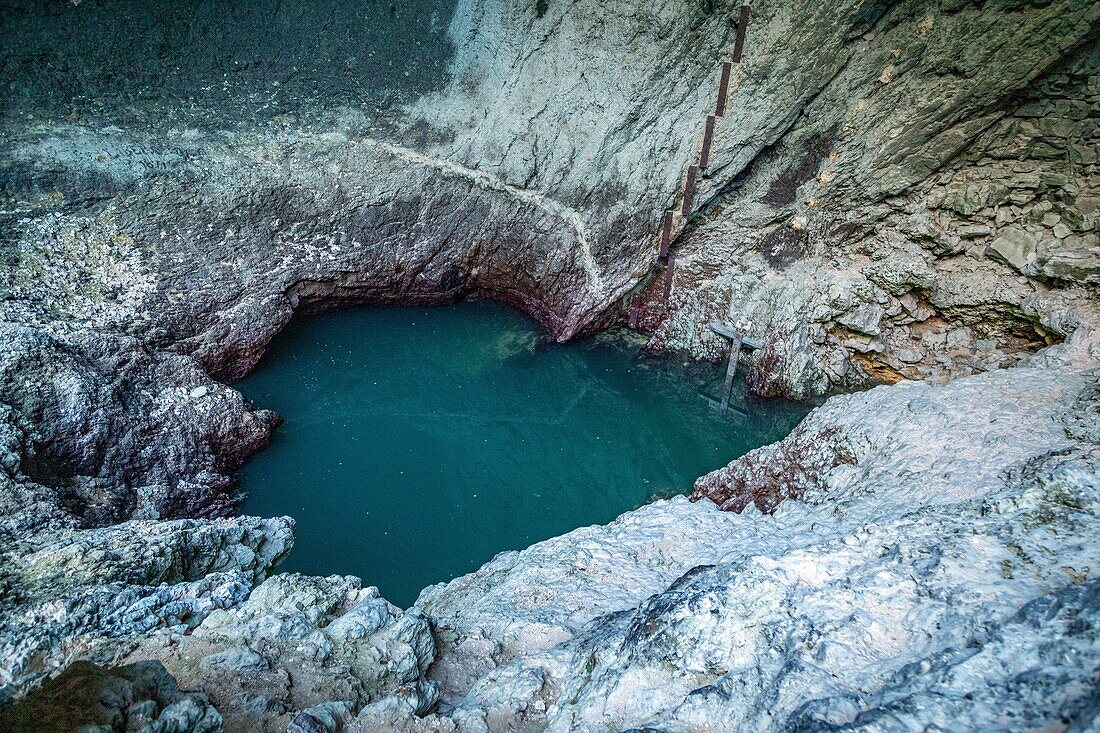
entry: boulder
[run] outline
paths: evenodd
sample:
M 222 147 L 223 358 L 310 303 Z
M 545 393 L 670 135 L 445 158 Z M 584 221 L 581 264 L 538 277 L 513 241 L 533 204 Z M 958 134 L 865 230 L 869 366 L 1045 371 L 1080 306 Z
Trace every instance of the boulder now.
M 1021 229 L 1015 228 L 1008 228 L 999 234 L 989 245 L 990 254 L 1005 263 L 1022 272 L 1026 271 L 1034 262 L 1037 249 L 1037 239 Z

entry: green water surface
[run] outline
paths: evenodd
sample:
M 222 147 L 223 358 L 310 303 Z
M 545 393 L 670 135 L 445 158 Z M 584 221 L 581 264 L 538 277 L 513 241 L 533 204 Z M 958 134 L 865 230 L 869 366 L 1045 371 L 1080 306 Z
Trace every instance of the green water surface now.
M 491 302 L 472 302 L 444 308 L 357 309 L 295 320 L 278 336 L 254 373 L 235 385 L 259 406 L 275 410 L 286 419 L 270 446 L 242 470 L 243 513 L 264 516 L 292 515 L 297 521 L 295 548 L 281 569 L 319 575 L 356 574 L 397 605 L 410 606 L 424 587 L 474 570 L 501 551 L 520 548 L 579 527 L 607 521 L 654 498 L 689 492 L 695 478 L 758 446 L 786 436 L 809 407 L 784 401 L 747 399 L 739 383 L 732 403 L 748 415 L 713 410 L 698 392 L 719 390 L 723 368 L 710 365 L 688 369 L 676 362 L 644 356 L 639 340 L 619 332 L 560 346 L 547 340 L 527 317 Z

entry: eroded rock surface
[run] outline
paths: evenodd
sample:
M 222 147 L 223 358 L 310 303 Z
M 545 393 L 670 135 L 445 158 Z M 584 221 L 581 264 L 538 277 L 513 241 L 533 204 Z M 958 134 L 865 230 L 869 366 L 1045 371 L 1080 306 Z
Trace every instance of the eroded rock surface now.
M 391 87 L 386 74 L 362 77 L 363 96 L 332 109 L 321 98 L 305 104 L 292 119 L 276 113 L 288 93 L 277 85 L 259 114 L 248 114 L 259 82 L 245 69 L 214 96 L 189 88 L 190 107 L 182 109 L 155 97 L 115 111 L 75 101 L 77 123 L 59 123 L 59 110 L 37 98 L 6 123 L 1 142 L 7 231 L 6 317 L 31 322 L 63 321 L 130 332 L 156 347 L 192 354 L 217 375 L 238 376 L 253 365 L 267 342 L 297 308 L 322 308 L 355 303 L 443 302 L 467 293 L 484 292 L 524 308 L 559 338 L 569 338 L 603 316 L 651 267 L 652 214 L 676 191 L 681 163 L 694 145 L 691 129 L 709 102 L 711 70 L 733 33 L 727 15 L 690 6 L 636 8 L 627 14 L 594 1 L 572 7 L 552 2 L 545 10 L 469 0 L 447 15 L 446 3 L 417 3 L 393 12 L 413 19 L 434 13 L 432 28 L 417 40 L 452 61 L 425 75 L 419 88 L 400 90 L 401 109 L 377 96 Z M 58 43 L 42 10 L 31 10 L 12 24 L 23 42 L 10 49 L 17 67 Z M 93 26 L 120 55 L 102 63 L 126 67 L 142 49 L 100 27 L 109 8 L 60 10 L 52 21 Z M 37 69 L 16 88 L 53 90 L 66 75 Z M 127 99 L 150 91 L 139 77 L 104 91 Z M 168 17 L 163 32 L 191 32 L 186 18 Z M 301 43 L 316 41 L 315 30 L 282 30 Z M 346 53 L 376 54 L 370 36 Z M 256 53 L 247 34 L 236 53 Z M 232 66 L 232 48 L 211 66 Z M 310 68 L 302 76 L 324 77 L 323 69 Z M 605 38 L 606 47 L 590 47 L 593 37 Z M 43 274 L 58 287 L 42 289 Z
M 76 662 L 16 706 L 0 711 L 0 724 L 10 733 L 36 733 L 43 731 L 97 730 L 124 733 L 168 733 L 172 731 L 192 731 L 196 733 L 216 733 L 222 729 L 222 718 L 203 696 L 181 693 L 175 680 L 161 664 L 154 662 L 144 662 L 117 668 L 103 668 L 87 662 Z
M 97 658 L 101 641 L 126 639 L 164 629 L 180 633 L 192 630 L 214 610 L 239 605 L 291 548 L 293 521 L 288 518 L 266 520 L 250 517 L 217 520 L 133 521 L 105 528 L 49 531 L 26 537 L 4 532 L 0 578 L 0 683 L 7 694 L 57 668 L 72 656 Z
M 345 577 L 315 578 L 283 573 L 260 584 L 242 605 L 213 611 L 188 635 L 162 634 L 140 644 L 129 656 L 135 659 L 160 658 L 186 688 L 202 688 L 222 713 L 228 731 L 282 731 L 295 724 L 308 731 L 320 724 L 322 730 L 333 730 L 364 709 L 392 709 L 410 717 L 428 712 L 439 699 L 435 684 L 423 677 L 436 652 L 428 618 L 416 611 L 402 612 L 380 597 L 376 588 L 362 588 L 358 578 Z

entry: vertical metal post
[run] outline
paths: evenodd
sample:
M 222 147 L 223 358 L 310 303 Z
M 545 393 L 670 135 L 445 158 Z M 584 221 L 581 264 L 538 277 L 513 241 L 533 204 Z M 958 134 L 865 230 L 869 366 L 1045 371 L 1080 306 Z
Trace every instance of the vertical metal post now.
M 731 340 L 731 350 L 724 383 L 722 395 L 722 409 L 725 410 L 729 406 L 734 378 L 738 367 L 740 354 L 742 347 L 742 337 L 736 334 Z
M 671 292 L 673 281 L 675 257 L 671 255 L 666 263 L 664 285 L 663 298 L 666 304 L 669 299 Z
M 690 165 L 687 170 L 682 208 L 682 214 L 687 217 L 691 212 L 691 207 L 695 189 L 698 166 L 694 165 Z
M 671 240 L 674 212 L 670 210 L 665 212 L 663 222 L 659 255 L 662 259 L 668 256 Z
M 699 162 L 699 169 L 706 169 L 708 165 L 713 141 L 713 137 L 715 129 L 716 119 L 716 115 L 707 115 Z
M 734 49 L 732 55 L 732 61 L 739 64 L 742 58 L 745 41 L 747 26 L 749 22 L 750 13 L 748 5 L 743 5 L 740 10 L 740 16 L 738 21 Z
M 715 112 L 716 116 L 720 117 L 724 116 L 725 112 L 729 85 L 732 68 L 732 62 L 728 61 L 724 61 L 722 65 L 722 69 Z

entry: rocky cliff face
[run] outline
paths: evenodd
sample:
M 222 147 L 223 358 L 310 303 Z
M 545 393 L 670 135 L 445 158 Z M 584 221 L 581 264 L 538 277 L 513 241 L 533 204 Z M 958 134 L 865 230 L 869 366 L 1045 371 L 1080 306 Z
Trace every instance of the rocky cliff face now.
M 672 315 L 659 328 L 660 341 L 702 353 L 715 348 L 715 337 L 699 327 L 709 317 L 747 324 L 767 345 L 752 377 L 759 391 L 800 395 L 905 379 L 948 378 L 1019 363 L 1049 344 L 1068 341 L 1079 349 L 1082 336 L 1095 330 L 1094 290 L 1098 275 L 1095 205 L 1098 126 L 1096 8 L 1084 4 L 941 6 L 909 3 L 874 6 L 757 8 L 742 78 L 731 104 L 741 111 L 717 134 L 715 162 L 703 182 L 698 211 L 681 240 Z
M 119 730 L 630 730 L 850 729 L 1083 727 L 1095 712 L 1097 511 L 1097 134 L 1100 7 L 1092 3 L 771 2 L 753 5 L 747 47 L 688 216 L 677 222 L 671 299 L 664 303 L 657 237 L 662 211 L 677 205 L 735 31 L 733 3 L 438 0 L 399 4 L 262 2 L 241 6 L 16 0 L 3 8 L 0 58 L 0 572 L 0 698 L 20 697 L 76 659 L 92 660 L 3 713 L 21 726 L 73 685 L 113 691 L 95 721 Z M 294 313 L 366 303 L 437 303 L 480 292 L 523 307 L 561 339 L 624 320 L 631 305 L 655 345 L 715 357 L 721 348 L 707 321 L 741 323 L 765 344 L 748 367 L 755 390 L 803 396 L 882 383 L 900 384 L 826 402 L 791 436 L 699 481 L 694 504 L 678 498 L 492 561 L 479 572 L 424 592 L 416 609 L 400 612 L 353 578 L 268 577 L 292 544 L 292 519 L 233 518 L 232 472 L 265 443 L 279 419 L 215 380 L 243 375 Z M 154 658 L 197 697 L 163 683 Z
M 217 19 L 178 15 L 153 28 L 191 39 L 192 74 L 170 74 L 174 94 L 188 95 L 188 107 L 159 97 L 147 71 L 117 85 L 93 85 L 104 96 L 73 100 L 60 94 L 71 73 L 37 67 L 31 59 L 73 42 L 50 32 L 59 21 L 91 28 L 118 55 L 100 58 L 106 69 L 129 74 L 149 50 L 107 30 L 109 10 L 71 8 L 53 19 L 32 8 L 12 22 L 9 87 L 28 101 L 6 123 L 2 143 L 9 238 L 8 317 L 123 329 L 155 346 L 192 354 L 217 375 L 236 376 L 248 369 L 295 308 L 450 299 L 479 290 L 521 306 L 563 339 L 615 315 L 617 302 L 655 266 L 660 211 L 675 203 L 718 86 L 718 63 L 732 44 L 734 8 L 715 4 L 650 7 L 590 2 L 519 5 L 469 0 L 454 7 L 416 4 L 357 44 L 342 37 L 340 72 L 312 63 L 286 70 L 280 48 L 310 49 L 321 42 L 309 32 L 284 29 L 276 41 L 255 38 L 255 19 L 226 18 L 239 29 L 220 53 L 198 50 L 192 36 Z M 699 324 L 713 316 L 745 322 L 769 345 L 753 376 L 760 391 L 807 395 L 879 381 L 965 374 L 1015 362 L 1094 320 L 1088 288 L 1095 283 L 1096 8 L 1090 3 L 963 5 L 946 11 L 917 2 L 827 7 L 808 3 L 755 6 L 748 42 L 686 229 L 674 246 L 678 266 L 670 308 L 650 292 L 643 321 L 658 328 L 658 343 L 712 355 L 718 344 Z M 450 57 L 446 74 L 418 62 L 397 76 L 375 68 L 390 50 L 366 45 L 405 36 L 437 61 Z M 221 71 L 221 89 L 190 77 Z M 335 5 L 332 27 L 356 22 Z M 34 284 L 45 275 L 58 285 L 47 293 Z M 360 79 L 349 104 L 348 78 Z

